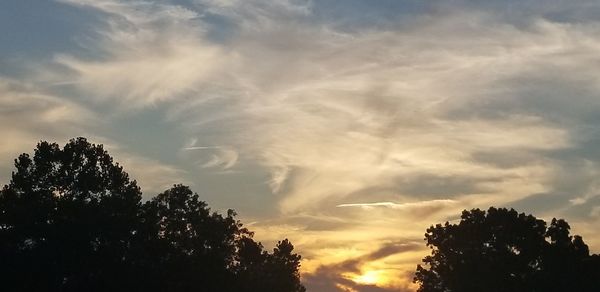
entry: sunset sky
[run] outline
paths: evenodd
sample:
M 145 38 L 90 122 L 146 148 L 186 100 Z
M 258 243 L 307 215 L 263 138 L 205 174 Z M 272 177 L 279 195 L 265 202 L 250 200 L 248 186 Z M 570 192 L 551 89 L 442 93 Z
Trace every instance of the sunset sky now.
M 71 138 L 81 136 L 103 145 L 141 186 L 146 200 L 175 183 L 189 184 L 215 210 L 235 209 L 246 226 L 269 248 L 278 240 L 288 237 L 302 255 L 303 280 L 309 292 L 358 291 L 414 291 L 413 273 L 421 258 L 429 252 L 422 239 L 428 225 L 457 219 L 463 209 L 505 206 L 543 218 L 564 217 L 571 225 L 574 233 L 582 235 L 594 253 L 600 251 L 600 59 L 600 2 L 596 0 L 497 1 L 419 0 L 1 0 L 0 13 L 0 183 L 8 183 L 16 155 L 32 151 L 38 141 L 49 140 L 63 145 Z

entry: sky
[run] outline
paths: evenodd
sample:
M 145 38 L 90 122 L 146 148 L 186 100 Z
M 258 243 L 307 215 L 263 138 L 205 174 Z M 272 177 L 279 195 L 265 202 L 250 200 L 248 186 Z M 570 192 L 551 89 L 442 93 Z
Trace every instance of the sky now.
M 422 239 L 428 225 L 457 220 L 463 208 L 511 207 L 547 220 L 556 217 L 565 218 L 595 253 L 600 251 L 600 122 L 600 2 L 589 0 L 504 1 L 446 0 L 128 0 L 4 0 L 0 1 L 0 182 L 9 181 L 15 156 L 31 151 L 41 139 L 65 144 L 70 138 L 83 136 L 95 143 L 103 143 L 110 153 L 141 186 L 146 200 L 177 183 L 189 184 L 215 210 L 235 209 L 246 226 L 269 248 L 279 239 L 289 238 L 302 255 L 302 278 L 309 292 L 354 291 L 358 292 L 415 291 L 412 279 L 417 263 L 429 252 Z

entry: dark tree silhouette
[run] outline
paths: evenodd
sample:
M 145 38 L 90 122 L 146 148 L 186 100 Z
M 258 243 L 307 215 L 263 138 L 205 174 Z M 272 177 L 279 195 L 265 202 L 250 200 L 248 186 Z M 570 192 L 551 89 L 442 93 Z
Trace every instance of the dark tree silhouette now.
M 236 248 L 236 243 L 241 237 L 249 234 L 234 217 L 234 213 L 230 210 L 225 218 L 218 213 L 212 213 L 205 203 L 199 200 L 199 196 L 195 194 L 186 186 L 176 185 L 143 205 L 141 215 L 143 229 L 139 230 L 141 240 L 139 258 L 142 262 L 142 267 L 152 268 L 147 275 L 152 275 L 150 288 L 161 291 L 197 291 L 200 286 L 205 291 L 226 291 L 231 290 L 235 281 L 234 275 L 229 269 L 233 265 Z M 151 254 L 151 257 L 144 256 Z
M 88 290 L 110 290 L 113 282 L 105 279 L 120 279 L 126 264 L 125 256 L 137 219 L 137 211 L 140 205 L 141 193 L 135 181 L 131 181 L 119 165 L 114 163 L 102 146 L 90 144 L 83 138 L 72 140 L 62 149 L 56 144 L 44 142 L 38 144 L 33 157 L 23 154 L 16 159 L 11 182 L 4 187 L 0 196 L 0 249 L 2 285 L 10 291 L 80 291 L 83 286 Z
M 545 222 L 530 215 L 502 208 L 498 209 L 492 207 L 486 212 L 478 209 L 463 211 L 460 222 L 456 224 L 445 223 L 430 227 L 425 235 L 426 244 L 432 249 L 432 254 L 423 259 L 425 266 L 418 265 L 414 281 L 420 285 L 419 292 L 520 291 L 526 292 L 547 291 L 600 291 L 600 268 L 598 256 L 590 256 L 588 247 L 580 236 L 570 236 L 570 226 L 563 220 L 553 219 L 548 228 Z
M 177 185 L 142 204 L 140 189 L 100 145 L 91 144 L 83 138 L 71 140 L 62 150 L 57 144 L 39 143 L 32 158 L 24 153 L 15 162 L 16 170 L 0 194 L 0 285 L 7 291 L 272 291 L 290 292 L 305 291 L 299 280 L 300 255 L 292 253 L 294 247 L 286 240 L 280 242 L 271 254 L 264 251 L 262 245 L 251 238 L 253 234 L 234 218 L 235 214 L 231 209 L 225 216 L 211 211 L 203 201 L 186 186 Z
M 300 263 L 300 256 L 292 253 L 293 247 L 289 240 L 280 241 L 272 253 L 265 252 L 262 245 L 252 239 L 252 233 L 242 226 L 240 222 L 234 219 L 235 213 L 230 209 L 226 216 L 211 212 L 205 203 L 199 200 L 199 196 L 191 191 L 187 186 L 176 185 L 143 205 L 141 214 L 142 228 L 137 236 L 138 240 L 133 249 L 142 272 L 146 275 L 152 275 L 151 280 L 145 283 L 149 291 L 284 291 L 297 292 L 304 291 L 304 287 L 300 284 L 298 270 Z M 147 258 L 148 253 L 154 255 Z
M 279 242 L 271 254 L 263 250 L 262 245 L 246 237 L 240 240 L 238 258 L 237 256 L 236 274 L 240 277 L 242 286 L 237 287 L 237 291 L 291 291 L 302 292 L 306 290 L 299 281 L 299 274 L 300 256 L 293 253 L 293 246 L 287 239 Z

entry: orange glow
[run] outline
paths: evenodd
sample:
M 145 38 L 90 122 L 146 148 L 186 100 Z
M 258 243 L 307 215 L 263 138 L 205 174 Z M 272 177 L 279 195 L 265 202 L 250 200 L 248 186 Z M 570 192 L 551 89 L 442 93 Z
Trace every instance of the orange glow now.
M 391 283 L 388 273 L 384 270 L 372 269 L 368 269 L 363 271 L 363 272 L 359 274 L 353 273 L 346 273 L 342 274 L 343 277 L 361 285 L 372 285 L 380 287 L 390 287 Z
M 372 271 L 367 271 L 364 273 L 351 278 L 351 280 L 359 284 L 368 285 L 370 285 L 383 284 L 384 280 L 381 271 L 380 271 L 370 270 Z

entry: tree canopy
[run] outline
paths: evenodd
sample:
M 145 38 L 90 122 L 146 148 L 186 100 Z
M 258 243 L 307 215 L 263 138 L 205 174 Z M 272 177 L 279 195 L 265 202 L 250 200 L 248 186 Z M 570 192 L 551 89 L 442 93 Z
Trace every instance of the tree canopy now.
M 265 251 L 262 244 L 253 240 L 253 234 L 235 219 L 235 213 L 231 209 L 224 215 L 214 212 L 187 186 L 177 185 L 146 202 L 142 202 L 140 188 L 100 145 L 91 144 L 84 137 L 72 140 L 61 149 L 56 143 L 40 142 L 37 146 L 34 155 L 22 154 L 15 161 L 15 170 L 10 181 L 0 192 L 0 275 L 5 291 L 119 291 L 127 289 L 138 291 L 304 291 L 299 275 L 300 256 L 293 252 L 293 246 L 287 239 L 279 242 L 272 252 Z
M 600 291 L 600 258 L 596 255 L 590 255 L 588 247 L 580 236 L 571 236 L 569 223 L 561 219 L 553 219 L 548 227 L 545 221 L 523 213 L 519 213 L 513 209 L 495 208 L 491 207 L 487 212 L 479 209 L 463 212 L 459 224 L 452 224 L 448 222 L 430 227 L 425 235 L 426 244 L 432 249 L 431 254 L 423 259 L 424 266 L 418 265 L 414 281 L 420 285 L 418 292 L 429 292 L 512 291 L 516 292 L 557 291 Z

